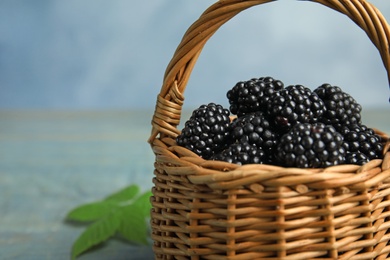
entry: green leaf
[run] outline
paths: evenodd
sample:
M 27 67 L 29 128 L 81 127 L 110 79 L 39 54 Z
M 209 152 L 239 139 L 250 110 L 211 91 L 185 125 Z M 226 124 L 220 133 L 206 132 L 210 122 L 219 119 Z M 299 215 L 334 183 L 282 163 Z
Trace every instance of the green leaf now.
M 108 201 L 98 201 L 100 202 L 95 202 L 82 205 L 77 207 L 68 213 L 67 217 L 65 217 L 69 220 L 75 221 L 86 222 L 94 221 L 100 219 L 108 214 L 114 209 L 116 205 L 112 202 Z
M 74 243 L 72 249 L 72 259 L 75 259 L 79 254 L 83 253 L 92 247 L 97 245 L 107 240 L 114 235 L 117 231 L 121 223 L 121 219 L 120 218 L 121 214 L 117 211 L 115 211 L 100 220 L 95 222 L 88 227 L 79 237 Z
M 68 213 L 67 218 L 69 220 L 85 222 L 92 222 L 74 243 L 72 250 L 72 260 L 92 247 L 108 240 L 117 233 L 130 242 L 140 244 L 147 244 L 147 239 L 149 234 L 148 229 L 149 226 L 147 220 L 150 216 L 150 211 L 151 207 L 150 198 L 153 194 L 149 191 L 138 196 L 140 191 L 139 187 L 135 185 L 131 185 L 107 197 L 101 201 L 85 204 L 77 207 Z
M 126 187 L 119 191 L 105 198 L 107 199 L 104 200 L 111 201 L 120 202 L 127 201 L 132 199 L 139 193 L 140 189 L 137 185 L 132 185 L 127 187 Z
M 153 194 L 149 191 L 144 193 L 140 196 L 131 204 L 125 206 L 121 208 L 122 214 L 123 219 L 119 229 L 119 233 L 126 239 L 130 242 L 141 244 L 147 244 L 148 232 L 148 225 L 146 219 L 150 217 L 150 211 L 151 207 L 150 198 Z
M 144 216 L 141 215 L 139 211 L 139 207 L 132 205 L 121 209 L 122 213 L 122 219 L 121 224 L 118 231 L 122 236 L 130 242 L 141 244 L 147 244 L 148 232 L 148 226 Z

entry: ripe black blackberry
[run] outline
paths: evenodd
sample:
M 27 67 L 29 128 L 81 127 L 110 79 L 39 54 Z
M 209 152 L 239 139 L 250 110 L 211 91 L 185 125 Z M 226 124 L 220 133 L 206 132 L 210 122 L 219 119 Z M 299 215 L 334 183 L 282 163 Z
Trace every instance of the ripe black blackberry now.
M 358 152 L 348 152 L 346 156 L 346 163 L 351 164 L 362 165 L 370 161 L 370 160 L 365 154 Z
M 232 89 L 227 92 L 227 97 L 229 101 L 231 113 L 236 115 L 240 117 L 246 114 L 259 111 L 265 111 L 267 102 L 268 102 L 270 96 L 275 92 L 283 89 L 284 85 L 282 81 L 275 79 L 271 77 L 263 77 L 259 78 L 254 78 L 247 81 L 241 81 L 236 84 Z
M 383 145 L 382 138 L 376 134 L 374 130 L 362 124 L 354 124 L 341 127 L 340 133 L 343 135 L 346 149 L 348 153 L 346 163 L 349 163 L 361 165 L 373 159 L 379 159 L 383 158 Z
M 332 124 L 338 131 L 343 125 L 361 124 L 361 113 L 362 107 L 354 98 L 337 86 L 333 86 L 329 84 L 323 84 L 317 88 L 313 91 L 324 101 L 326 107 L 326 111 L 323 116 L 321 121 L 326 124 Z
M 180 135 L 176 139 L 177 144 L 186 148 L 194 152 L 205 159 L 209 159 L 214 153 L 226 148 L 230 141 L 230 114 L 229 110 L 224 108 L 220 105 L 214 103 L 210 103 L 207 105 L 202 105 L 197 109 L 193 111 L 192 115 L 188 121 L 186 121 L 185 125 Z
M 275 126 L 277 128 L 283 133 L 287 132 L 293 126 L 298 123 L 313 123 L 318 122 L 318 119 L 322 117 L 326 109 L 324 103 L 317 94 L 313 92 L 308 88 L 301 85 L 290 85 L 285 88 L 277 92 L 274 92 L 267 104 L 267 113 Z
M 274 150 L 277 142 L 278 136 L 275 132 L 266 116 L 261 112 L 256 112 L 240 117 L 234 119 L 231 125 L 231 133 L 232 141 L 234 142 L 243 144 L 246 143 L 250 144 L 262 149 L 266 156 L 264 156 L 263 161 L 271 162 L 270 161 L 274 153 Z
M 312 168 L 322 168 L 345 163 L 346 152 L 343 143 L 343 138 L 341 134 L 337 132 L 333 126 L 320 123 L 315 123 L 313 124 L 307 123 L 297 124 L 288 132 L 282 136 L 278 145 L 277 144 L 276 161 L 279 165 L 287 167 Z
M 222 151 L 214 155 L 210 158 L 214 160 L 224 161 L 241 165 L 248 164 L 258 164 L 265 163 L 265 159 L 266 155 L 264 151 L 260 148 L 248 143 L 234 143 Z

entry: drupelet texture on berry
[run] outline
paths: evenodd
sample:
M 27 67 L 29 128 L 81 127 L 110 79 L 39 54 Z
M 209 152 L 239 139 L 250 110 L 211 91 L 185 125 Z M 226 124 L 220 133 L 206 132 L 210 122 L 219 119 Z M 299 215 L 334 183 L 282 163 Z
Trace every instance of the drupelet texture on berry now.
M 231 113 L 236 115 L 240 117 L 246 114 L 255 112 L 260 111 L 265 111 L 267 108 L 267 103 L 271 95 L 275 92 L 283 89 L 284 85 L 282 81 L 275 79 L 271 77 L 262 77 L 260 78 L 254 78 L 247 81 L 241 81 L 236 84 L 232 89 L 227 92 L 227 97 L 229 101 Z
M 265 158 L 267 157 L 263 149 L 256 146 L 252 144 L 246 142 L 242 143 L 238 142 L 232 144 L 228 147 L 222 151 L 214 155 L 211 159 L 215 160 L 224 161 L 241 165 L 250 164 L 259 164 L 264 163 Z
M 308 123 L 298 123 L 291 130 L 282 136 L 277 147 L 276 160 L 279 165 L 288 167 L 311 168 L 322 168 L 334 165 L 344 164 L 345 158 L 346 153 L 342 135 L 335 130 L 332 126 L 321 123 L 316 123 L 312 124 Z
M 230 114 L 229 110 L 222 107 L 220 104 L 210 103 L 207 105 L 203 105 L 193 111 L 192 115 L 188 121 L 187 120 L 182 131 L 176 139 L 177 144 L 186 148 L 194 152 L 205 159 L 209 159 L 213 154 L 222 150 L 228 146 L 230 142 Z
M 326 109 L 324 103 L 317 94 L 313 92 L 308 88 L 301 85 L 290 85 L 276 93 L 275 91 L 269 100 L 267 107 L 267 113 L 274 126 L 284 133 L 293 127 L 296 123 L 313 123 L 318 122 L 319 118 L 321 118 Z
M 350 125 L 345 125 L 341 127 L 340 132 L 344 136 L 345 147 L 347 151 L 346 163 L 357 164 L 361 165 L 373 159 L 382 159 L 383 157 L 382 150 L 383 152 L 383 144 L 382 139 L 373 129 L 369 128 L 365 125 L 361 124 L 352 124 Z
M 361 124 L 361 113 L 362 107 L 354 98 L 337 86 L 333 86 L 329 84 L 325 83 L 315 89 L 314 91 L 324 102 L 326 109 L 325 113 L 323 114 L 321 122 L 333 125 L 338 131 L 342 126 L 356 124 Z
M 270 124 L 269 120 L 268 120 L 263 112 L 255 112 L 257 113 L 248 114 L 244 116 L 240 117 L 234 119 L 231 125 L 231 135 L 233 142 L 240 143 L 248 143 L 262 149 L 264 152 L 264 158 L 262 158 L 262 163 L 267 163 L 271 161 L 274 153 L 275 148 L 278 138 L 278 136 Z

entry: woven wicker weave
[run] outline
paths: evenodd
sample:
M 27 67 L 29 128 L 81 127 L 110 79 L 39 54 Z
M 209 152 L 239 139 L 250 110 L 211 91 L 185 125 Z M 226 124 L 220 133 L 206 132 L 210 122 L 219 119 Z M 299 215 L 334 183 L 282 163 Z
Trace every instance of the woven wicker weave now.
M 188 150 L 175 144 L 175 138 L 180 133 L 178 129 L 184 97 L 183 93 L 193 67 L 205 43 L 219 27 L 243 10 L 272 0 L 228 0 L 217 2 L 205 11 L 201 16 L 186 32 L 167 68 L 152 123 L 153 127 L 149 141 L 156 156 L 151 219 L 152 235 L 156 259 L 324 259 L 390 259 L 390 141 L 384 133 L 377 131 L 387 142 L 384 149 L 384 159 L 373 160 L 365 165 L 343 165 L 320 169 L 285 168 L 271 165 L 249 165 L 241 166 L 229 163 L 205 160 Z M 378 10 L 365 0 L 312 0 L 346 15 L 365 31 L 378 50 L 390 79 L 389 26 Z

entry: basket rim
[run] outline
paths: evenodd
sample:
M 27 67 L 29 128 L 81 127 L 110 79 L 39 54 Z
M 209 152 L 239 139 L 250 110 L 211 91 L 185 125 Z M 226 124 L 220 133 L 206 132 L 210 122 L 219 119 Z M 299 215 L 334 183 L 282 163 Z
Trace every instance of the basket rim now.
M 336 189 L 355 190 L 364 190 L 385 183 L 390 183 L 390 138 L 386 136 L 387 140 L 384 146 L 384 159 L 374 159 L 363 165 L 345 164 L 336 165 L 324 168 L 306 168 L 286 167 L 268 164 L 248 164 L 242 165 L 220 161 L 208 160 L 202 158 L 188 149 L 175 144 L 175 140 L 169 137 L 163 138 L 162 140 L 156 139 L 153 144 L 153 150 L 156 155 L 156 160 L 161 166 L 170 178 L 175 179 L 179 179 L 184 178 L 192 184 L 197 185 L 206 185 L 214 190 L 231 190 L 245 186 L 256 192 L 262 192 L 265 187 L 290 187 L 301 192 L 305 192 L 310 189 Z

